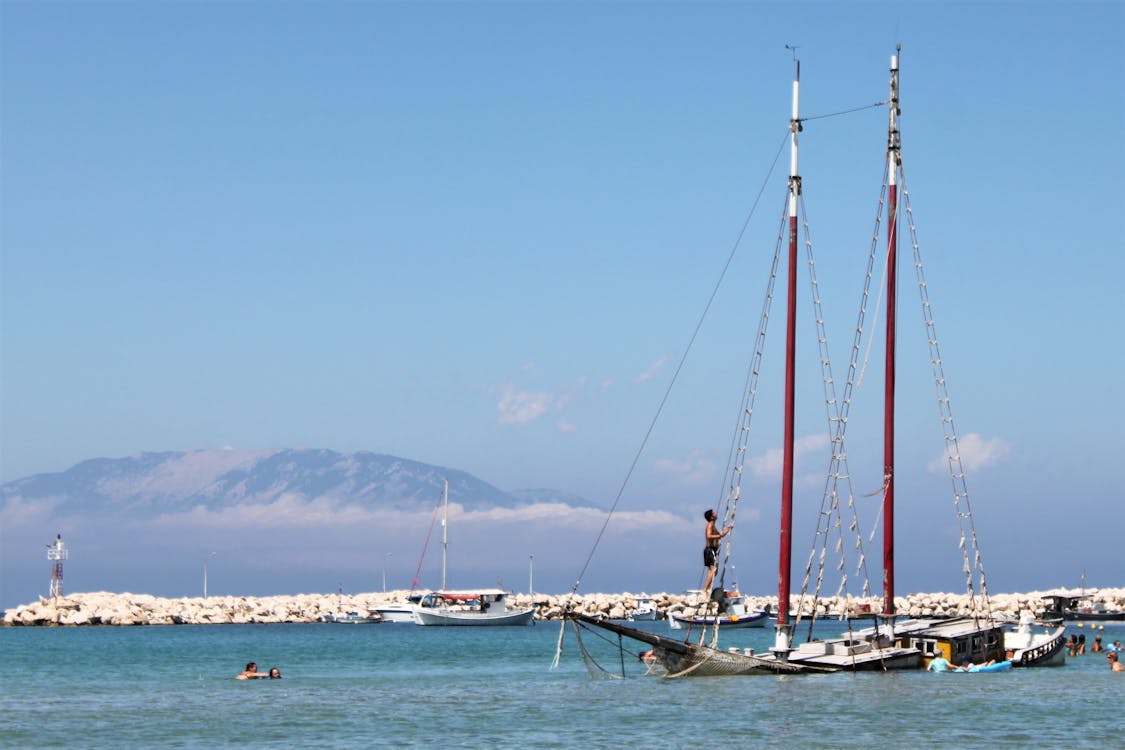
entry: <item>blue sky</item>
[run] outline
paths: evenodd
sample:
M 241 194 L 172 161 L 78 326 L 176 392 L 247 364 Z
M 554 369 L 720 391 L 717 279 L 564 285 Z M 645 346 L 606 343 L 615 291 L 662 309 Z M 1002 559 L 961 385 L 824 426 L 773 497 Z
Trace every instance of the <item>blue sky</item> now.
M 313 447 L 376 451 L 463 469 L 503 488 L 552 487 L 607 504 L 613 501 L 786 131 L 793 63 L 785 44 L 799 45 L 805 115 L 835 113 L 885 99 L 889 56 L 902 43 L 903 156 L 959 430 L 977 471 L 969 480 L 991 558 L 1009 572 L 1006 587 L 1076 583 L 1081 570 L 1120 586 L 1120 500 L 1122 329 L 1123 20 L 1121 3 L 4 3 L 2 9 L 0 479 L 64 469 L 85 458 L 168 449 Z M 716 501 L 764 281 L 785 191 L 782 159 L 622 500 L 624 509 L 669 511 L 690 519 Z M 846 360 L 883 169 L 885 107 L 809 122 L 802 136 L 801 174 L 837 367 Z M 938 484 L 939 537 L 955 527 L 940 476 L 923 476 L 943 447 L 923 340 L 912 279 L 903 275 L 900 319 L 901 365 L 902 467 Z M 814 348 L 798 432 L 810 442 L 825 432 Z M 772 483 L 755 488 L 755 545 L 774 545 Z M 760 460 L 779 445 L 776 399 L 763 395 Z M 857 489 L 877 489 L 880 470 L 860 467 Z M 865 432 L 856 419 L 856 461 Z

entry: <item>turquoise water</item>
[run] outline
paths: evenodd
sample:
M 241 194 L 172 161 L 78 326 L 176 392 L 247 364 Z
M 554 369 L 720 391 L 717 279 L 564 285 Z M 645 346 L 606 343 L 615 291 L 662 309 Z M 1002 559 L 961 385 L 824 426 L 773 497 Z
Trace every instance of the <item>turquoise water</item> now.
M 412 625 L 254 625 L 105 628 L 0 628 L 0 743 L 7 747 L 219 747 L 251 743 L 258 747 L 472 747 L 611 748 L 634 745 L 665 747 L 702 743 L 753 748 L 780 745 L 794 748 L 1025 747 L 1107 748 L 1123 746 L 1120 712 L 1125 691 L 1125 673 L 1110 673 L 1101 653 L 1069 658 L 1066 667 L 976 675 L 913 673 L 743 677 L 667 680 L 645 676 L 635 655 L 646 647 L 632 643 L 623 660 L 630 680 L 592 679 L 585 667 L 572 632 L 567 631 L 561 667 L 550 669 L 560 625 L 544 623 L 524 628 L 425 628 Z M 584 641 L 606 667 L 621 670 L 616 643 L 586 636 Z M 731 633 L 724 644 L 768 648 L 772 628 Z M 252 659 L 264 670 L 278 665 L 284 680 L 239 681 L 232 678 Z M 1125 639 L 1125 625 L 1105 625 L 1103 640 Z M 823 632 L 834 634 L 839 625 L 828 623 Z M 664 622 L 644 625 L 664 632 Z

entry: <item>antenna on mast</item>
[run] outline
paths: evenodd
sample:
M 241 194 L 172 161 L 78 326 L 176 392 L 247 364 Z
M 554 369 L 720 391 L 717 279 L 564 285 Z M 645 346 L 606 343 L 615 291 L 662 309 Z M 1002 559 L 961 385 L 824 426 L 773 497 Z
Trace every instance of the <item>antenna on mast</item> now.
M 800 70 L 800 64 L 797 52 L 798 48 L 798 45 L 794 45 L 786 44 L 784 47 L 792 52 L 792 58 L 795 63 L 796 67 L 796 80 L 799 80 Z

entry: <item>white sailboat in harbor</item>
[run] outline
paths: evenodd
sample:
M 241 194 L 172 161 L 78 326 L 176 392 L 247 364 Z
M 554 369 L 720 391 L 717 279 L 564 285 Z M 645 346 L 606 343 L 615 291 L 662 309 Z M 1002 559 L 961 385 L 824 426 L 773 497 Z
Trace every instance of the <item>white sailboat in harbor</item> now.
M 509 592 L 498 588 L 487 588 L 467 590 L 447 590 L 446 585 L 448 498 L 448 480 L 444 481 L 442 511 L 442 585 L 440 590 L 422 595 L 412 611 L 413 620 L 417 625 L 432 626 L 515 626 L 532 624 L 536 608 L 510 608 L 508 602 Z

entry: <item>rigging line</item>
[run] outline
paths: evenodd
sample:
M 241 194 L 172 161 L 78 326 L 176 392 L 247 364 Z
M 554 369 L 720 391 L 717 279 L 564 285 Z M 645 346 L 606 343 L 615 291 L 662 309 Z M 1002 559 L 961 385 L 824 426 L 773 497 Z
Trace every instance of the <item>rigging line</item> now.
M 576 593 L 625 490 L 651 435 L 697 337 L 705 319 L 716 297 L 737 250 L 747 230 L 771 176 L 790 136 L 790 132 L 787 127 L 786 132 L 733 245 L 727 259 L 690 337 L 687 345 L 677 365 L 665 392 L 637 450 L 602 526 L 572 588 L 572 593 Z
M 438 511 L 442 505 L 440 500 L 433 512 L 431 520 L 431 524 L 427 533 L 422 552 L 417 566 L 415 575 L 412 582 L 411 593 L 416 589 L 419 583 L 419 578 L 421 570 L 432 534 L 433 529 L 436 522 Z
M 885 106 L 889 102 L 883 101 L 875 103 L 837 112 L 808 117 L 799 118 L 798 122 L 805 122 L 813 120 L 822 119 L 853 113 L 873 108 Z

